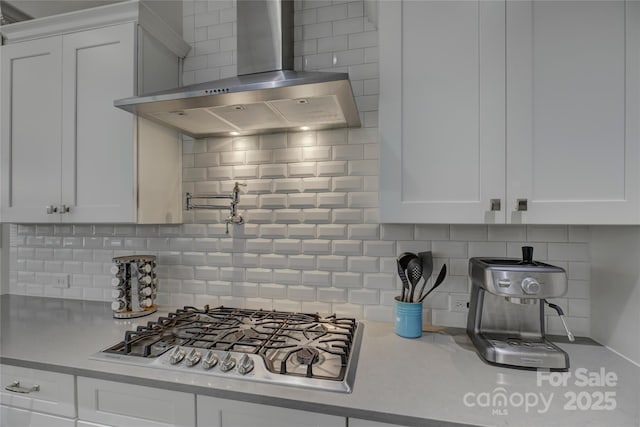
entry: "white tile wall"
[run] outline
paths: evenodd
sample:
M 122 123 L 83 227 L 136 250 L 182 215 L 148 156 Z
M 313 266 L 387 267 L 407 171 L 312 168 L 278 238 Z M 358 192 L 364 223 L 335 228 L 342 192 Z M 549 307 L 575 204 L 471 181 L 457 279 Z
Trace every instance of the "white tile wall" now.
M 468 296 L 467 264 L 469 256 L 520 256 L 520 247 L 526 243 L 535 246 L 535 258 L 563 266 L 569 272 L 569 293 L 560 300 L 577 335 L 589 335 L 589 231 L 587 227 L 555 226 L 415 225 L 377 224 L 378 144 L 377 122 L 378 80 L 377 32 L 364 15 L 363 1 L 295 0 L 295 45 L 297 69 L 349 71 L 364 128 L 230 138 L 183 141 L 183 191 L 228 192 L 236 179 L 248 182 L 239 206 L 248 223 L 234 227 L 228 237 L 219 212 L 185 211 L 183 226 L 79 225 L 14 225 L 11 229 L 11 293 L 102 300 L 110 299 L 110 258 L 140 252 L 159 256 L 159 303 L 175 305 L 221 304 L 256 308 L 329 312 L 386 321 L 392 320 L 393 299 L 401 285 L 396 273 L 395 257 L 401 252 L 433 250 L 435 273 L 446 262 L 450 273 L 442 288 L 425 302 L 435 324 L 465 326 L 467 314 L 450 311 L 450 294 Z M 235 75 L 235 1 L 184 2 L 183 37 L 194 47 L 185 61 L 183 79 L 185 85 Z M 59 273 L 70 274 L 71 288 L 54 288 L 50 282 Z M 562 325 L 550 314 L 549 331 L 562 334 Z

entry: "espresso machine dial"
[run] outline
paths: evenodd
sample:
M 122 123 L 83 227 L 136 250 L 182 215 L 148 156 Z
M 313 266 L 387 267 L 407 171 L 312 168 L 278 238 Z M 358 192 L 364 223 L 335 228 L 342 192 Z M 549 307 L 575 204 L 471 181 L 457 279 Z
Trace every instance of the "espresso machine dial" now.
M 526 277 L 521 283 L 522 290 L 523 290 L 525 294 L 532 295 L 539 293 L 541 286 L 540 288 L 540 283 L 535 279 L 530 277 Z

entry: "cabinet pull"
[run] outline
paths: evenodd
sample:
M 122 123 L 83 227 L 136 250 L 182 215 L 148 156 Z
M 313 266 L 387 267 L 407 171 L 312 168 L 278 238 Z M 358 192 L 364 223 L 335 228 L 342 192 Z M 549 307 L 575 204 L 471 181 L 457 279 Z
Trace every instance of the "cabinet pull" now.
M 28 394 L 32 392 L 36 392 L 40 390 L 40 386 L 36 384 L 30 388 L 25 387 L 21 387 L 19 381 L 14 381 L 9 385 L 5 387 L 6 390 L 19 393 Z
M 59 209 L 59 213 L 62 214 L 69 213 L 70 211 L 70 207 L 64 204 L 62 204 Z
M 46 207 L 46 213 L 49 214 L 53 214 L 57 212 L 58 210 L 57 206 L 49 205 L 47 206 Z
M 528 200 L 526 199 L 517 199 L 516 204 L 516 210 L 519 211 L 527 211 L 528 209 Z
M 501 209 L 501 199 L 490 199 L 490 210 L 493 211 L 500 211 Z

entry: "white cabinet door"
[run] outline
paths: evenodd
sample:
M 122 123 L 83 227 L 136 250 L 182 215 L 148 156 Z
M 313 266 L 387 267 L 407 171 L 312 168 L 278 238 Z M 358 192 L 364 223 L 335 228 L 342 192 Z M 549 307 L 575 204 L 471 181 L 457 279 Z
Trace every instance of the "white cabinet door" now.
M 346 427 L 346 419 L 341 417 L 264 405 L 241 402 L 197 395 L 197 414 L 198 426 L 217 427 L 245 427 L 250 426 L 273 427 Z
M 490 212 L 490 199 L 504 200 L 505 190 L 505 108 L 504 1 L 424 1 L 380 2 L 380 147 L 381 151 L 380 174 L 380 221 L 385 222 L 460 223 L 504 223 L 504 211 Z
M 136 222 L 136 182 L 135 169 L 136 159 L 134 143 L 135 139 L 134 116 L 113 106 L 113 100 L 135 95 L 136 70 L 135 65 L 135 23 L 129 23 L 115 26 L 63 35 L 63 84 L 64 90 L 62 106 L 63 112 L 62 165 L 62 203 L 70 207 L 70 213 L 63 215 L 65 222 Z
M 62 75 L 61 61 L 62 40 L 60 36 L 0 46 L 1 91 L 0 174 L 2 220 L 6 222 L 60 222 L 60 214 L 47 214 L 46 206 L 57 206 L 60 200 L 61 142 L 61 117 Z
M 640 3 L 632 1 L 507 1 L 507 164 L 508 222 L 614 224 L 640 222 L 639 132 L 640 100 Z M 528 199 L 527 212 L 514 212 L 518 199 Z
M 78 419 L 85 421 L 104 424 L 116 427 L 162 427 L 177 426 L 182 427 L 195 426 L 195 395 L 179 392 L 83 377 L 77 377 L 78 397 Z
M 18 409 L 0 405 L 0 425 L 8 427 L 75 427 L 75 422 L 73 419 L 44 414 L 27 410 Z
M 74 376 L 65 374 L 8 365 L 0 365 L 0 404 L 13 407 L 72 418 L 76 417 L 75 396 Z M 37 389 L 27 392 L 12 391 L 6 388 L 16 382 L 20 383 L 16 386 L 29 390 L 38 385 Z

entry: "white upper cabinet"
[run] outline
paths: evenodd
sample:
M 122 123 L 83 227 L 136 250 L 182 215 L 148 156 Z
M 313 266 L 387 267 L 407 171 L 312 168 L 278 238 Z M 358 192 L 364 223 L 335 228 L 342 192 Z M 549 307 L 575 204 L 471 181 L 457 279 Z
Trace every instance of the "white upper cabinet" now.
M 533 1 L 421 2 L 406 1 L 380 3 L 380 122 L 381 144 L 380 219 L 384 222 L 438 223 L 520 223 L 629 224 L 640 223 L 640 183 L 638 173 L 640 136 L 637 118 L 640 112 L 639 77 L 640 18 L 636 2 L 608 1 Z
M 640 81 L 640 5 L 634 1 L 508 1 L 507 8 L 507 207 L 511 222 L 542 223 L 635 224 L 640 223 L 639 134 Z M 516 199 L 527 199 L 527 212 L 515 213 Z
M 132 149 L 135 117 L 124 111 L 113 107 L 113 100 L 133 96 L 135 88 L 135 24 L 131 23 L 65 35 L 63 41 L 63 111 L 76 112 L 63 116 L 62 149 L 62 200 L 72 208 L 64 217 L 71 222 L 134 222 L 132 215 L 136 209 L 134 188 L 135 158 Z
M 10 43 L 1 47 L 1 136 L 0 219 L 5 222 L 181 223 L 181 147 L 177 132 L 157 126 L 113 106 L 113 100 L 179 86 L 179 60 L 190 48 L 142 3 L 126 2 L 95 10 L 88 10 L 5 26 L 0 30 Z
M 38 222 L 49 222 L 52 215 L 47 214 L 47 205 L 52 210 L 60 200 L 61 149 L 60 144 L 61 127 L 62 71 L 62 37 L 52 37 L 0 47 L 1 120 L 0 127 L 0 191 L 1 218 Z
M 504 128 L 505 124 L 504 101 L 504 3 L 480 0 L 476 1 L 412 1 L 380 3 L 380 130 L 381 134 L 380 219 L 385 222 L 477 223 L 489 218 L 490 222 L 504 222 L 504 212 L 491 213 L 489 199 L 502 199 L 504 195 Z

